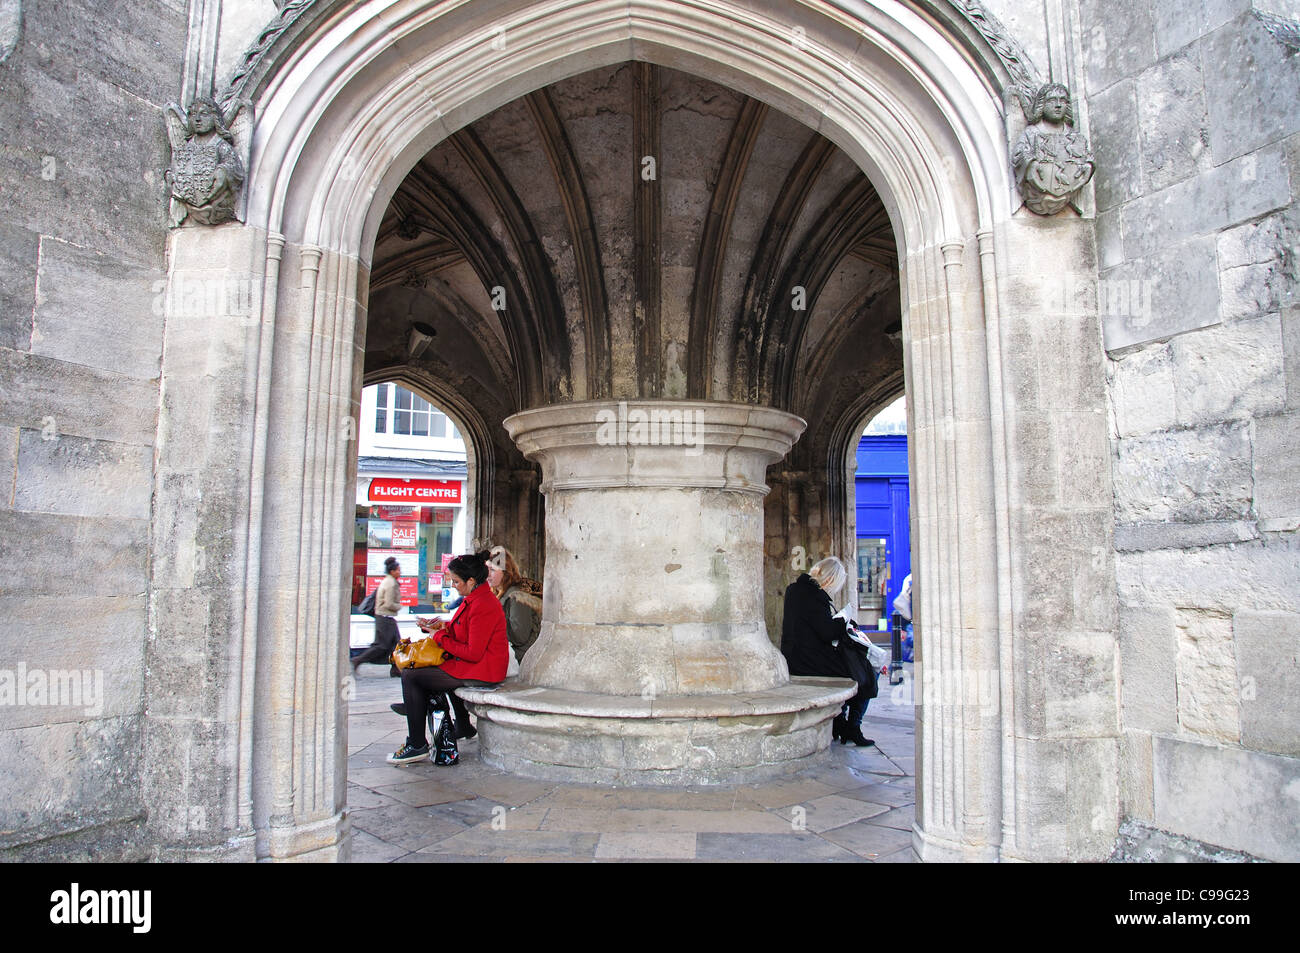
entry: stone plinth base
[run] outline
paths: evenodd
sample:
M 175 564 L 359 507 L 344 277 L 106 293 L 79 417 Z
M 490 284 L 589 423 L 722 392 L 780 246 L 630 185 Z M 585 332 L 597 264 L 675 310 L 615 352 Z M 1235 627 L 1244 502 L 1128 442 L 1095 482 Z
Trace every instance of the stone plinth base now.
M 570 691 L 509 683 L 497 689 L 462 688 L 457 691 L 477 717 L 481 756 L 486 764 L 524 776 L 554 781 L 657 785 L 684 785 L 758 781 L 807 767 L 807 758 L 825 751 L 831 739 L 828 723 L 857 689 L 852 680 L 829 678 L 792 678 L 788 684 L 764 691 L 707 696 L 664 696 L 648 699 Z

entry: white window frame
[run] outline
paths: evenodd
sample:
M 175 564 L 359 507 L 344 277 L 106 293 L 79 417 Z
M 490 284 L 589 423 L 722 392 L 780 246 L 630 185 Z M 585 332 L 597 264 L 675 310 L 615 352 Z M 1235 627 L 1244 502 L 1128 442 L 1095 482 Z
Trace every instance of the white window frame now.
M 437 454 L 441 456 L 451 455 L 460 459 L 465 459 L 464 441 L 455 422 L 420 395 L 396 383 L 388 382 L 374 386 L 373 396 L 363 397 L 361 412 L 364 437 L 379 456 L 384 450 L 413 451 Z M 412 410 L 408 413 L 428 413 L 431 426 L 442 420 L 443 437 L 393 433 L 398 411 L 396 405 L 399 388 L 429 404 L 429 411 Z M 385 428 L 383 432 L 378 431 L 376 425 L 379 411 L 378 400 L 381 388 L 388 388 L 386 405 L 383 409 Z

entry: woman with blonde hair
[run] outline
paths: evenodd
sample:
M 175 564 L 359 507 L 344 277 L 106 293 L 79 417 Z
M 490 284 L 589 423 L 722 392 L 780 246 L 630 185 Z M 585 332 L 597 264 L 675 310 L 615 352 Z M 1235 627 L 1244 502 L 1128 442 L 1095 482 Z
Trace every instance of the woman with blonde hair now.
M 874 740 L 863 737 L 860 726 L 869 700 L 877 695 L 875 671 L 849 638 L 847 620 L 835 617 L 832 598 L 844 585 L 847 575 L 844 564 L 833 556 L 820 561 L 787 588 L 785 594 L 781 650 L 787 661 L 791 675 L 852 678 L 858 683 L 858 692 L 834 720 L 832 727 L 833 739 L 859 746 L 873 746 Z
M 521 662 L 526 652 L 535 642 L 540 631 L 542 604 L 542 588 L 539 582 L 523 576 L 513 555 L 503 546 L 496 546 L 490 551 L 488 583 L 500 601 L 506 615 L 508 639 L 517 659 Z

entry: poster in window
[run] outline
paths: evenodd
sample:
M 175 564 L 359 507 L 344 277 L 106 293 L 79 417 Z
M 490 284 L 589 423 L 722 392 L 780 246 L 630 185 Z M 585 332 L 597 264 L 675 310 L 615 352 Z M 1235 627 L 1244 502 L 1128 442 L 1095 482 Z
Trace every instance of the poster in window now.
M 383 577 L 384 571 L 384 562 L 390 555 L 398 560 L 400 576 L 419 577 L 419 554 L 417 550 L 379 549 L 372 549 L 367 552 L 367 575 Z
M 370 514 L 372 518 L 392 521 L 411 520 L 416 520 L 422 507 L 385 505 L 371 505 Z
M 368 523 L 367 544 L 371 547 L 389 547 L 393 546 L 392 535 L 392 522 L 387 520 L 370 519 Z

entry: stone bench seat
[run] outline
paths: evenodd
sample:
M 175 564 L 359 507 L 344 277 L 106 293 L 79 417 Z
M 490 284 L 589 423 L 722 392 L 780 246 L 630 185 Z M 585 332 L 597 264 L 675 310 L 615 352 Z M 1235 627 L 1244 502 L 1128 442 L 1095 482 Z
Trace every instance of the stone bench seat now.
M 637 719 L 658 718 L 732 718 L 794 713 L 841 704 L 856 692 L 855 682 L 840 678 L 795 677 L 786 685 L 760 692 L 707 695 L 669 695 L 654 697 L 604 695 L 520 684 L 516 679 L 507 680 L 498 687 L 463 686 L 455 691 L 467 703 L 493 706 L 529 712 L 599 718 Z
M 485 763 L 516 774 L 548 780 L 625 784 L 674 785 L 749 782 L 795 772 L 808 763 L 804 759 L 825 752 L 830 742 L 829 722 L 856 691 L 855 683 L 847 679 L 799 677 L 766 691 L 704 695 L 683 695 L 651 697 L 609 695 L 523 685 L 512 679 L 495 688 L 460 687 L 457 692 L 477 717 L 481 754 Z

